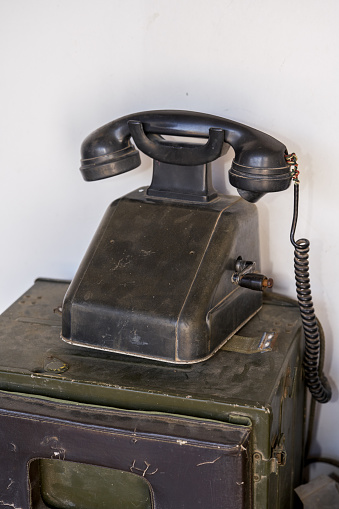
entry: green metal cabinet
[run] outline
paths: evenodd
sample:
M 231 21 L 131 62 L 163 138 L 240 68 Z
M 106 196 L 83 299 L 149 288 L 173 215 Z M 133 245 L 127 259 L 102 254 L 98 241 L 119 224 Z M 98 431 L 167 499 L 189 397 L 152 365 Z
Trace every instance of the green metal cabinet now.
M 180 366 L 96 351 L 64 343 L 60 338 L 61 322 L 60 307 L 68 285 L 64 282 L 41 279 L 2 315 L 0 321 L 0 439 L 0 503 L 23 509 L 49 507 L 85 509 L 110 508 L 170 509 L 175 507 L 285 509 L 298 506 L 293 490 L 301 481 L 304 417 L 304 386 L 302 378 L 303 343 L 298 309 L 288 302 L 273 295 L 266 299 L 260 312 L 211 358 L 204 362 Z

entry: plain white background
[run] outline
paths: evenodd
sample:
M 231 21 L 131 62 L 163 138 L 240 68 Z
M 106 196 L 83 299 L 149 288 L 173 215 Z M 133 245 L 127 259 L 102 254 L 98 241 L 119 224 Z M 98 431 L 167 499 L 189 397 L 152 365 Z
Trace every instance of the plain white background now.
M 0 183 L 0 222 L 1 242 L 0 275 L 0 307 L 2 311 L 30 286 L 37 276 L 71 279 L 108 204 L 115 198 L 151 181 L 150 162 L 145 157 L 141 167 L 127 174 L 96 183 L 85 183 L 78 171 L 81 141 L 94 129 L 122 115 L 148 109 L 187 109 L 220 115 L 255 127 L 276 137 L 298 154 L 301 173 L 301 204 L 297 236 L 310 237 L 312 286 L 317 314 L 325 329 L 327 338 L 326 368 L 333 386 L 333 401 L 318 410 L 316 439 L 312 452 L 339 458 L 338 420 L 339 348 L 338 272 L 337 265 L 339 250 L 338 223 L 339 201 L 338 194 L 339 42 L 338 33 L 339 5 L 336 0 L 224 0 L 220 1 L 116 0 L 1 0 L 0 5 Z M 293 250 L 288 240 L 292 213 L 292 188 L 282 193 L 266 196 L 259 202 L 262 270 L 275 278 L 275 290 L 294 297 Z M 220 190 L 235 193 L 222 182 L 230 164 L 226 159 L 214 181 Z

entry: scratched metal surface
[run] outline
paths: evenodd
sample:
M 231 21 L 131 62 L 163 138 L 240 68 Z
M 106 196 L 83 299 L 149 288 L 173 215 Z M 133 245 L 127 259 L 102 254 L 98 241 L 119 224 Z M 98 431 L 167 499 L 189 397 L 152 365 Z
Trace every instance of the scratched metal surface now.
M 269 404 L 284 366 L 284 360 L 301 325 L 297 308 L 287 305 L 264 304 L 263 309 L 239 332 L 233 343 L 236 350 L 242 343 L 259 341 L 264 332 L 275 331 L 277 335 L 271 351 L 250 354 L 222 349 L 211 359 L 205 362 L 184 366 L 178 366 L 97 351 L 67 344 L 60 339 L 61 318 L 57 311 L 61 304 L 68 285 L 63 282 L 39 280 L 0 317 L 0 388 L 34 393 L 36 388 L 43 388 L 44 394 L 69 399 L 76 381 L 82 388 L 82 400 L 90 402 L 92 389 L 99 388 L 107 393 L 111 389 L 128 389 L 137 393 L 164 394 L 182 398 L 201 398 L 220 402 L 245 401 L 247 405 L 262 406 Z
M 39 280 L 0 317 L 0 389 L 14 393 L 25 393 L 42 399 L 40 404 L 56 406 L 58 399 L 70 404 L 86 403 L 130 410 L 163 412 L 172 414 L 211 419 L 232 424 L 249 426 L 251 430 L 251 449 L 258 452 L 263 461 L 256 471 L 254 464 L 253 505 L 255 509 L 271 507 L 269 500 L 275 500 L 279 508 L 294 507 L 294 487 L 300 484 L 303 434 L 303 388 L 301 364 L 302 347 L 299 312 L 297 308 L 279 299 L 264 305 L 261 311 L 221 350 L 206 362 L 185 366 L 165 364 L 83 348 L 65 343 L 60 339 L 61 317 L 58 312 L 68 285 L 61 282 Z M 279 468 L 278 475 L 268 475 L 264 467 L 269 464 L 275 440 L 284 434 L 288 461 L 284 467 Z M 276 332 L 270 351 L 257 351 L 263 332 Z

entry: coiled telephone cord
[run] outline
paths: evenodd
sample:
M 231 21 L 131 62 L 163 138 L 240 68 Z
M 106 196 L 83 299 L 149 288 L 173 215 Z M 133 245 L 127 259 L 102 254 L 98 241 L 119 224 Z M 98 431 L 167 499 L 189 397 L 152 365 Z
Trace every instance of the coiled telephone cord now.
M 331 388 L 326 378 L 322 372 L 322 367 L 319 363 L 320 357 L 321 341 L 319 329 L 314 310 L 310 286 L 309 267 L 309 253 L 310 243 L 308 239 L 303 238 L 295 241 L 295 233 L 298 215 L 299 195 L 299 181 L 298 176 L 299 174 L 296 155 L 294 154 L 286 156 L 286 160 L 291 166 L 292 179 L 294 180 L 294 210 L 290 238 L 291 242 L 294 247 L 294 266 L 297 297 L 301 315 L 305 340 L 305 347 L 303 363 L 306 384 L 315 400 L 321 403 L 327 403 L 331 398 Z

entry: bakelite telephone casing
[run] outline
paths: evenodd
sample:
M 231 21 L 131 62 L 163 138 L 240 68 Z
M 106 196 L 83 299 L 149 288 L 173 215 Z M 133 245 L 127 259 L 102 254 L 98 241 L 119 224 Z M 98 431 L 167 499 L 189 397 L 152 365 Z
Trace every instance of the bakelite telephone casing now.
M 262 304 L 262 293 L 246 287 L 245 279 L 238 285 L 235 281 L 237 261 L 242 260 L 250 267 L 251 288 L 262 289 L 262 279 L 259 271 L 259 246 L 257 212 L 253 203 L 265 193 L 287 189 L 291 180 L 290 171 L 285 159 L 286 147 L 269 136 L 243 125 L 214 116 L 180 111 L 154 111 L 134 114 L 117 120 L 96 131 L 85 140 L 82 147 L 82 174 L 86 180 L 102 179 L 128 171 L 140 165 L 139 153 L 130 141 L 131 135 L 138 148 L 153 159 L 153 178 L 150 187 L 138 189 L 110 205 L 67 292 L 63 303 L 62 338 L 71 344 L 174 363 L 193 363 L 208 358 L 257 312 Z M 227 151 L 230 145 L 234 148 L 235 155 L 230 172 L 230 181 L 244 198 L 220 195 L 212 187 L 211 162 Z M 164 134 L 209 139 L 205 145 L 164 139 Z

